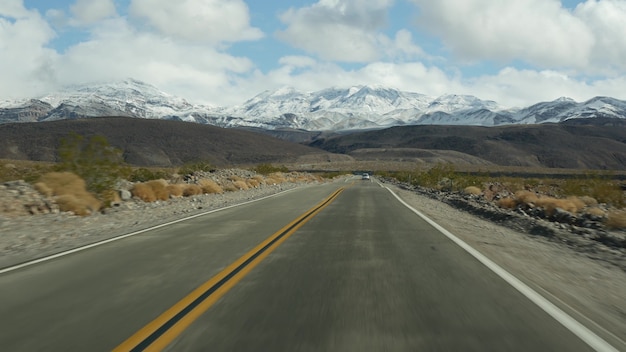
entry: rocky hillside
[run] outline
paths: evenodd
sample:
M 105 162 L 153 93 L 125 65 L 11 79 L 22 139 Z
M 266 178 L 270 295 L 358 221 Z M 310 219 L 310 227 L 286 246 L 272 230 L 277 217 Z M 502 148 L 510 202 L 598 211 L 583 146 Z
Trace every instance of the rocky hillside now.
M 338 156 L 310 147 L 277 139 L 272 137 L 252 132 L 177 121 L 115 117 L 103 118 L 53 121 L 49 122 L 10 124 L 0 124 L 0 159 L 8 159 L 46 161 L 58 161 L 57 150 L 61 139 L 74 132 L 87 137 L 95 135 L 105 136 L 111 145 L 124 151 L 125 161 L 132 165 L 143 166 L 176 166 L 195 161 L 208 161 L 215 165 L 253 164 L 278 162 L 283 163 L 296 161 L 302 157 L 317 157 L 327 160 L 341 159 L 346 157 Z
M 589 119 L 569 120 L 560 124 L 516 125 L 489 127 L 465 126 L 406 126 L 321 138 L 309 144 L 333 153 L 344 153 L 352 156 L 358 160 L 380 160 L 399 159 L 420 161 L 437 151 L 455 151 L 457 160 L 461 152 L 474 164 L 492 164 L 504 166 L 513 166 L 549 168 L 591 169 L 626 170 L 626 119 L 599 119 Z

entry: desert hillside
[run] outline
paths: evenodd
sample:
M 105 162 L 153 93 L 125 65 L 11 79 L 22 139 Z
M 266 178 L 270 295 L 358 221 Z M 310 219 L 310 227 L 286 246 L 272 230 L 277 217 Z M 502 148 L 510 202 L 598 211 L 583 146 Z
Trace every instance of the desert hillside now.
M 427 125 L 394 127 L 382 130 L 375 130 L 315 140 L 309 144 L 333 153 L 342 153 L 350 155 L 359 160 L 418 160 L 435 156 L 442 158 L 442 151 L 455 151 L 450 157 L 457 160 L 464 159 L 473 164 L 492 164 L 504 166 L 512 166 L 549 168 L 616 170 L 626 170 L 626 121 L 618 119 L 583 119 L 557 124 L 525 125 L 515 125 L 492 127 Z
M 10 159 L 44 161 L 57 161 L 57 149 L 61 140 L 71 132 L 87 137 L 98 135 L 105 136 L 111 145 L 124 151 L 125 162 L 139 166 L 175 166 L 194 161 L 208 161 L 217 166 L 239 164 L 253 164 L 271 162 L 295 162 L 300 158 L 333 160 L 334 156 L 326 152 L 299 144 L 281 140 L 257 133 L 186 122 L 116 117 L 99 118 L 31 123 L 0 124 L 0 159 Z

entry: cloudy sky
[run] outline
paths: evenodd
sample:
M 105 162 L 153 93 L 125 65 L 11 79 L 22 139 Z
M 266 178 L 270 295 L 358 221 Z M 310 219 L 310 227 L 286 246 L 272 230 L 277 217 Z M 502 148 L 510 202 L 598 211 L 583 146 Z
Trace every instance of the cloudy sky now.
M 66 85 L 134 78 L 154 85 L 166 92 L 184 97 L 193 102 L 220 105 L 239 104 L 264 90 L 290 86 L 306 91 L 366 84 L 383 85 L 433 96 L 444 94 L 469 94 L 496 101 L 506 106 L 522 106 L 566 96 L 582 101 L 600 94 L 626 100 L 626 0 L 517 0 L 513 1 L 491 0 L 279 0 L 0 0 L 0 100 L 37 96 Z

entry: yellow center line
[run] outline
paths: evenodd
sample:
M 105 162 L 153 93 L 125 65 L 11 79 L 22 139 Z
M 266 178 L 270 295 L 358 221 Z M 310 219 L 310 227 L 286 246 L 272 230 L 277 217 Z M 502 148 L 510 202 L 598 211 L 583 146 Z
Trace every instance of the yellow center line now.
M 125 351 L 161 351 L 234 286 L 275 249 L 307 222 L 335 200 L 345 188 L 340 188 L 322 201 L 272 235 L 203 284 L 134 334 L 112 351 L 118 352 Z

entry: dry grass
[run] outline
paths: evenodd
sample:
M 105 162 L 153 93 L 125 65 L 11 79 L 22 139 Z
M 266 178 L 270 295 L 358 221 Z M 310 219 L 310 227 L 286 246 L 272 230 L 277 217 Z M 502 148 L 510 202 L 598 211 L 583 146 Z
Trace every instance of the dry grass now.
M 183 196 L 187 197 L 191 196 L 200 195 L 203 193 L 202 189 L 199 185 L 193 184 L 189 184 L 187 185 L 186 185 L 183 191 Z
M 475 186 L 468 186 L 462 191 L 466 194 L 473 195 L 480 195 L 482 194 L 482 190 L 479 188 Z
M 54 195 L 54 191 L 44 183 L 42 182 L 38 182 L 33 185 L 33 186 L 37 191 L 46 197 L 51 197 Z
M 98 211 L 102 207 L 102 203 L 87 191 L 85 181 L 76 174 L 69 172 L 53 172 L 42 175 L 35 188 L 44 195 L 49 197 L 54 196 L 57 203 L 61 211 L 69 211 L 82 216 L 91 214 Z
M 578 198 L 588 207 L 593 207 L 598 205 L 598 201 L 594 198 L 589 196 L 582 196 Z
M 161 179 L 157 180 L 152 180 L 145 183 L 152 189 L 157 200 L 161 200 L 163 201 L 168 200 L 170 195 L 168 189 L 167 190 L 168 183 L 164 180 Z
M 585 213 L 586 213 L 593 216 L 602 217 L 606 217 L 607 215 L 606 211 L 603 210 L 603 209 L 596 207 L 592 207 L 585 209 Z
M 268 184 L 278 184 L 285 183 L 286 181 L 284 174 L 279 172 L 280 173 L 273 173 L 267 176 L 267 180 L 266 178 Z
M 238 189 L 234 184 L 234 183 L 230 181 L 223 183 L 222 187 L 225 192 L 234 192 L 238 191 Z
M 626 210 L 615 210 L 609 212 L 607 218 L 606 222 L 606 226 L 613 229 L 625 229 L 626 227 Z
M 157 198 L 152 188 L 148 185 L 144 183 L 138 183 L 132 186 L 134 187 L 131 189 L 131 193 L 133 196 L 138 198 L 145 202 L 153 202 L 157 200 Z
M 260 184 L 258 180 L 254 179 L 248 179 L 247 181 L 246 179 L 246 184 L 247 184 L 249 188 L 255 188 L 259 187 Z
M 497 201 L 497 205 L 503 208 L 512 209 L 514 209 L 517 205 L 518 204 L 516 200 L 512 198 L 508 197 L 500 199 Z
M 178 184 L 170 184 L 166 187 L 171 197 L 175 197 L 178 198 L 183 196 L 184 186 L 186 185 Z
M 228 177 L 228 180 L 235 182 L 236 181 L 243 181 L 245 180 L 241 177 L 236 175 L 232 175 Z
M 533 192 L 525 190 L 520 190 L 515 193 L 515 197 L 518 201 L 519 203 L 528 204 L 535 204 L 538 202 L 539 198 L 537 194 Z
M 214 181 L 210 179 L 202 179 L 198 181 L 198 183 L 204 194 L 220 194 L 224 193 L 224 191 L 220 185 L 219 185 Z
M 246 182 L 242 180 L 237 180 L 239 181 L 233 181 L 233 183 L 234 187 L 238 190 L 248 190 L 249 188 Z
M 536 205 L 545 209 L 548 215 L 553 215 L 557 208 L 564 210 L 571 213 L 577 213 L 584 208 L 584 203 L 576 197 L 572 197 L 565 199 L 560 199 L 549 197 L 540 197 L 536 203 Z
M 258 185 L 265 185 L 266 183 L 265 177 L 264 177 L 261 175 L 256 175 L 251 178 L 251 179 L 256 181 L 260 184 Z

